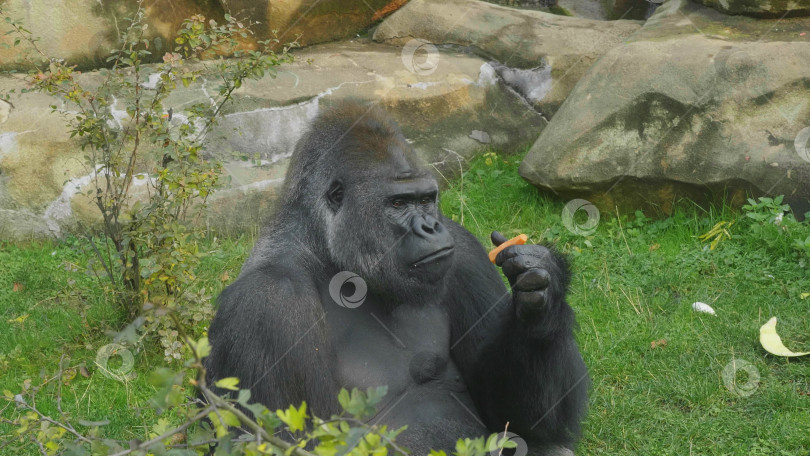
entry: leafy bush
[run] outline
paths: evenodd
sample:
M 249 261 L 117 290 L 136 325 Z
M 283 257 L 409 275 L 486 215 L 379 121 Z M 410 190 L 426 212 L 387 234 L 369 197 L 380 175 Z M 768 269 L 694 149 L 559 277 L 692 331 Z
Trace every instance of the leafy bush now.
M 211 318 L 210 295 L 192 289 L 196 279 L 194 271 L 200 260 L 199 242 L 205 234 L 199 222 L 210 196 L 222 181 L 222 164 L 205 156 L 203 148 L 204 138 L 243 81 L 275 75 L 278 66 L 292 61 L 289 44 L 278 55 L 271 48 L 278 40 L 258 41 L 256 50 L 247 50 L 241 43 L 253 35 L 249 27 L 227 13 L 224 24 L 196 15 L 184 21 L 172 48 L 163 54 L 163 63 L 145 66 L 144 61 L 164 46 L 159 37 L 148 41 L 143 2 L 138 2 L 137 10 L 119 36 L 119 44 L 107 60 L 110 66 L 99 71 L 102 81 L 86 77 L 62 60 L 44 55 L 31 32 L 0 9 L 15 38 L 14 44 L 32 68 L 26 79 L 31 88 L 23 90 L 49 94 L 61 102 L 50 106 L 66 118 L 68 130 L 84 153 L 85 165 L 92 178 L 87 194 L 100 212 L 100 230 L 88 229 L 86 246 L 96 254 L 94 266 L 101 277 L 106 277 L 125 315 L 131 320 L 144 308 L 177 310 L 180 324 L 193 325 Z M 167 360 L 179 359 L 181 346 L 175 321 L 166 317 L 165 310 L 147 313 L 134 329 L 159 334 Z M 177 113 L 165 101 L 177 88 L 198 82 L 220 81 L 209 101 L 195 103 Z M 10 92 L 1 96 L 8 101 Z
M 250 390 L 238 388 L 239 379 L 225 378 L 218 381 L 216 387 L 234 392 L 230 397 L 217 396 L 206 384 L 202 360 L 211 351 L 207 338 L 196 340 L 183 338 L 193 355 L 178 372 L 164 367 L 153 372 L 150 381 L 158 390 L 150 402 L 153 408 L 165 414 L 168 410 L 180 418 L 177 425 L 162 417 L 140 439 L 124 441 L 104 437 L 104 428 L 109 422 L 91 422 L 73 419 L 57 405 L 59 416 L 54 418 L 43 413 L 37 406 L 36 395 L 40 387 L 29 386 L 18 394 L 3 390 L 0 400 L 7 402 L 0 409 L 14 407 L 19 411 L 14 419 L 5 421 L 15 426 L 15 437 L 1 446 L 11 445 L 12 450 L 21 451 L 27 446 L 38 447 L 43 454 L 98 455 L 155 454 L 196 455 L 215 450 L 217 454 L 327 456 L 339 454 L 358 456 L 384 456 L 392 452 L 406 455 L 407 450 L 397 445 L 395 438 L 407 428 L 391 429 L 384 425 L 368 425 L 364 422 L 372 417 L 387 391 L 385 387 L 371 388 L 364 392 L 357 389 L 339 391 L 338 400 L 344 412 L 325 420 L 308 414 L 306 403 L 281 410 L 271 411 L 261 404 L 250 401 Z M 493 434 L 487 438 L 459 439 L 454 454 L 460 456 L 484 456 L 502 448 L 513 448 L 517 445 L 504 436 Z M 63 378 L 62 366 L 53 378 L 43 380 L 59 382 L 59 392 Z M 188 392 L 196 389 L 205 400 L 191 399 Z M 280 430 L 293 437 L 287 441 L 277 436 Z M 445 451 L 432 451 L 431 456 L 446 456 Z
M 49 94 L 62 102 L 64 107 L 50 106 L 65 115 L 70 134 L 85 153 L 85 163 L 93 179 L 87 194 L 98 208 L 102 221 L 99 244 L 92 244 L 106 276 L 125 295 L 123 301 L 130 316 L 135 316 L 143 302 L 172 306 L 195 280 L 193 271 L 199 260 L 197 243 L 203 233 L 195 224 L 204 212 L 208 198 L 221 182 L 222 164 L 204 157 L 203 141 L 222 110 L 245 80 L 274 76 L 278 66 L 293 61 L 287 45 L 279 55 L 270 49 L 278 40 L 259 41 L 257 50 L 247 50 L 240 43 L 252 35 L 250 28 L 226 13 L 224 24 L 196 15 L 184 21 L 177 35 L 175 46 L 163 54 L 163 62 L 154 66 L 144 65 L 145 59 L 163 46 L 160 37 L 151 42 L 147 38 L 143 4 L 139 1 L 137 11 L 119 36 L 119 46 L 107 59 L 111 67 L 100 70 L 101 84 L 86 78 L 62 60 L 44 55 L 30 32 L 0 10 L 15 36 L 14 46 L 20 47 L 33 69 L 28 75 L 30 90 Z M 196 81 L 221 81 L 210 101 L 196 103 L 177 112 L 165 105 L 168 96 L 180 86 L 188 86 Z
M 748 204 L 741 207 L 745 212 L 749 236 L 754 239 L 763 243 L 771 250 L 790 255 L 797 259 L 801 266 L 805 266 L 810 258 L 810 224 L 798 222 L 787 204 L 783 204 L 784 197 L 780 195 L 773 198 L 767 197 L 761 197 L 756 200 L 748 198 Z

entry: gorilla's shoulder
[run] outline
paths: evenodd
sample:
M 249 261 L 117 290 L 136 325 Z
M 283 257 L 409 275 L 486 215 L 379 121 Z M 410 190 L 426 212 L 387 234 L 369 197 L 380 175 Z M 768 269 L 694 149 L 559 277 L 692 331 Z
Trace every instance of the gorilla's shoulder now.
M 227 312 L 232 311 L 245 315 L 267 314 L 276 311 L 282 311 L 287 306 L 301 300 L 303 296 L 311 295 L 313 288 L 311 280 L 307 280 L 302 272 L 289 265 L 283 266 L 270 261 L 266 261 L 255 265 L 241 273 L 237 280 L 225 288 L 219 297 L 218 302 L 219 309 Z

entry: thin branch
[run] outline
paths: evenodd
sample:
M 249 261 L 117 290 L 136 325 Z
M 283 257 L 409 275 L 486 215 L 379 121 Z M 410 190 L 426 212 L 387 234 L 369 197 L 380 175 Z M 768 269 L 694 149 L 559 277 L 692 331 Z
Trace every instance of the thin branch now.
M 80 434 L 69 424 L 64 424 L 54 420 L 40 412 L 36 407 L 24 403 L 20 403 L 23 407 L 30 410 L 34 412 L 39 416 L 41 420 L 46 421 L 52 424 L 64 429 L 73 435 L 78 439 L 86 443 L 91 443 L 91 440 Z
M 62 398 L 62 388 L 63 362 L 66 355 L 62 352 L 59 363 L 58 379 L 57 398 L 57 409 L 61 416 L 65 415 L 61 408 Z
M 108 265 L 104 258 L 101 254 L 94 242 L 92 237 L 88 234 L 86 236 L 96 255 L 101 262 L 109 279 L 113 286 L 117 286 L 117 283 L 115 279 L 111 269 L 112 265 Z M 106 243 L 109 249 L 109 246 L 105 239 L 105 245 Z
M 161 435 L 149 440 L 133 446 L 126 450 L 114 454 L 109 456 L 123 456 L 143 449 L 147 449 L 151 446 L 185 430 L 194 423 L 206 417 L 215 407 L 212 405 L 204 409 L 192 418 L 193 419 L 188 420 L 181 425 L 162 434 Z
M 200 385 L 201 390 L 205 393 L 212 399 L 213 404 L 228 411 L 237 417 L 241 423 L 250 429 L 253 433 L 260 434 L 268 443 L 279 448 L 292 455 L 299 456 L 315 456 L 314 454 L 287 442 L 277 436 L 269 434 L 257 423 L 240 410 L 227 401 L 223 399 L 204 386 Z
M 32 436 L 32 438 L 36 443 L 38 446 L 40 451 L 43 456 L 48 456 L 48 454 L 43 445 L 41 441 L 40 441 L 34 436 Z

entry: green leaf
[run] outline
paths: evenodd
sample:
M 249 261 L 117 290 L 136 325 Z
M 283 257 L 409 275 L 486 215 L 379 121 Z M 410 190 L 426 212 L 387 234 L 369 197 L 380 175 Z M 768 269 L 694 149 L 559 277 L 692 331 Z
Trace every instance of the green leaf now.
M 222 419 L 226 425 L 231 426 L 239 426 L 240 422 L 236 415 L 229 411 L 220 409 L 219 413 L 222 417 Z
M 381 402 L 381 401 L 387 393 L 387 386 L 382 386 L 378 387 L 372 387 L 367 390 L 368 401 L 368 405 L 375 406 Z
M 338 399 L 339 403 L 344 410 L 348 409 L 350 401 L 349 391 L 342 387 L 338 395 Z
M 237 402 L 243 406 L 247 406 L 248 403 L 251 396 L 251 391 L 248 389 L 240 389 L 238 395 Z
M 300 408 L 297 409 L 292 405 L 285 411 L 278 409 L 275 414 L 288 426 L 291 431 L 303 431 L 305 427 L 305 421 L 308 416 L 306 414 L 306 402 L 303 402 Z
M 202 358 L 206 357 L 210 354 L 211 348 L 207 337 L 202 337 L 198 342 L 190 341 L 190 344 L 197 357 Z

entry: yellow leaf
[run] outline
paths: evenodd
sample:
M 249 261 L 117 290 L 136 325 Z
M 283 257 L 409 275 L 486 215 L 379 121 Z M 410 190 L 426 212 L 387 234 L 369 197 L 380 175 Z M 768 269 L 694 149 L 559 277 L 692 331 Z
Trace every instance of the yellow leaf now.
M 794 352 L 785 347 L 776 331 L 777 317 L 772 317 L 769 321 L 760 328 L 760 342 L 764 349 L 770 353 L 778 356 L 789 357 L 795 357 L 808 355 L 810 352 Z
M 800 296 L 801 299 L 805 299 L 809 297 L 810 297 L 810 293 L 801 293 Z
M 7 321 L 10 323 L 22 323 L 31 315 L 27 314 L 24 314 L 16 318 L 10 319 Z
M 218 380 L 215 385 L 220 388 L 236 391 L 239 389 L 237 386 L 239 382 L 239 379 L 235 377 L 229 377 Z

